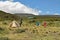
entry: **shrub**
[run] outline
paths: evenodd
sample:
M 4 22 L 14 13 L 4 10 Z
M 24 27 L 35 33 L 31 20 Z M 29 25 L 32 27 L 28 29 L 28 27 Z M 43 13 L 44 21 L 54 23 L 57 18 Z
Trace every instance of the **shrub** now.
M 7 23 L 5 22 L 2 23 L 5 25 L 7 25 Z
M 4 31 L 4 29 L 0 27 L 0 33 L 1 35 Z
M 3 31 L 4 29 L 0 27 L 0 31 Z
M 7 37 L 0 37 L 0 40 L 9 40 L 9 38 Z
M 44 34 L 43 37 L 44 35 L 44 37 L 48 35 Z
M 17 33 L 21 33 L 25 32 L 25 29 L 17 29 L 16 31 Z
M 0 34 L 8 34 L 9 32 L 6 28 L 2 27 L 0 27 Z
M 56 31 L 52 32 L 55 33 L 56 33 Z
M 48 34 L 48 32 L 45 33 Z
M 33 30 L 32 33 L 38 33 L 38 31 L 37 30 Z

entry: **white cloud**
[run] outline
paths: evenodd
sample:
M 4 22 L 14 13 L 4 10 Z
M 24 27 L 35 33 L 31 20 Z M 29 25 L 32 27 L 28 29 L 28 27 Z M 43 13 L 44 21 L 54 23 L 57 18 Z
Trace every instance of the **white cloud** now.
M 60 15 L 59 13 L 54 13 L 54 15 Z
M 13 0 L 5 0 L 8 1 L 15 1 Z
M 39 13 L 42 13 L 41 9 L 40 11 L 39 9 Z
M 1 1 L 15 1 L 13 0 L 0 0 Z
M 39 14 L 41 11 L 36 10 L 28 7 L 23 4 L 22 4 L 19 2 L 6 1 L 0 1 L 0 10 L 2 10 L 9 13 L 26 13 L 30 14 L 39 15 Z

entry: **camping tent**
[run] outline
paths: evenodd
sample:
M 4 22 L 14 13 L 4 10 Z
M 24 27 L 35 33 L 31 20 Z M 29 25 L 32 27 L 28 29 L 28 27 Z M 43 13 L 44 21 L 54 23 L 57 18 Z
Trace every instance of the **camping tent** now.
M 15 28 L 20 26 L 19 23 L 14 20 L 15 21 L 13 21 L 8 25 L 11 27 Z

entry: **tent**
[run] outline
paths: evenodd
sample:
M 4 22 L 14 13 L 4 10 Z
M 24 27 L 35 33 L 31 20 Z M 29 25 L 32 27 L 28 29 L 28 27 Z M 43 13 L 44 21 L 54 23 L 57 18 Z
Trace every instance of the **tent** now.
M 11 27 L 15 28 L 20 26 L 18 22 L 14 20 L 15 21 L 13 21 L 8 25 Z

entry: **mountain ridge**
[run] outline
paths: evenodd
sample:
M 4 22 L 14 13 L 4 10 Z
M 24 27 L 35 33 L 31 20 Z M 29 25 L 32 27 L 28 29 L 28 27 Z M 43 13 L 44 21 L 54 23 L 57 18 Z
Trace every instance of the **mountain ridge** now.
M 6 12 L 0 10 L 0 20 L 16 20 L 17 18 L 17 21 L 19 17 L 15 15 L 10 13 L 6 13 Z

